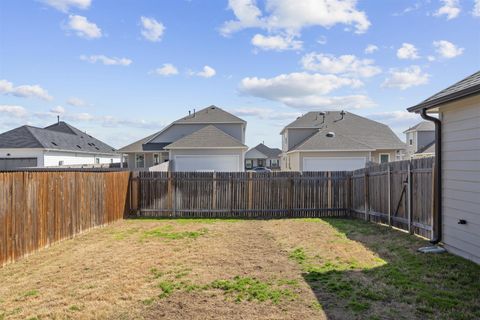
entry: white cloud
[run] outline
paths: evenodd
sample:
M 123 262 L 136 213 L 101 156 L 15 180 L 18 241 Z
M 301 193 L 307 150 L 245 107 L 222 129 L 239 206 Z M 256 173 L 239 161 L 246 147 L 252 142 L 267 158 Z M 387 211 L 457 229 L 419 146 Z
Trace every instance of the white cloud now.
M 400 59 L 418 59 L 419 57 L 417 48 L 412 44 L 408 43 L 403 43 L 401 47 L 397 50 L 397 57 Z
M 87 103 L 83 100 L 79 98 L 75 97 L 70 97 L 72 98 L 67 99 L 66 103 L 72 106 L 81 107 L 87 106 Z
M 56 106 L 51 109 L 50 110 L 51 113 L 61 115 L 65 114 L 66 111 L 65 108 L 59 105 L 57 106 Z
M 36 97 L 46 101 L 50 101 L 54 98 L 49 95 L 47 91 L 38 85 L 22 85 L 14 87 L 12 83 L 6 80 L 0 80 L 0 93 L 5 94 L 10 94 L 19 97 L 27 98 L 32 97 Z
M 371 106 L 375 104 L 367 97 L 362 95 L 355 95 L 335 97 L 325 96 L 335 90 L 341 88 L 358 88 L 364 84 L 359 80 L 341 77 L 335 75 L 315 74 L 304 73 L 298 73 L 282 74 L 272 78 L 265 78 L 249 77 L 242 79 L 239 89 L 241 93 L 269 100 L 281 102 L 288 106 L 303 110 L 322 107 L 335 108 L 361 108 Z
M 17 118 L 21 118 L 25 117 L 28 113 L 26 109 L 24 107 L 16 105 L 0 105 L 0 115 L 3 116 L 8 116 Z
M 216 75 L 216 70 L 211 67 L 207 65 L 206 64 L 203 68 L 203 70 L 198 72 L 192 72 L 189 74 L 206 78 L 210 78 Z
M 88 113 L 65 113 L 63 117 L 64 117 L 64 119 L 72 121 L 90 121 L 95 120 L 95 116 L 92 115 Z
M 419 66 L 414 65 L 403 69 L 391 69 L 389 72 L 389 77 L 383 82 L 382 87 L 397 88 L 404 90 L 411 87 L 416 86 L 422 85 L 428 83 L 430 75 L 423 72 Z
M 179 73 L 177 68 L 172 64 L 168 63 L 164 63 L 162 67 L 156 69 L 150 72 L 151 73 L 163 76 L 177 75 Z
M 248 107 L 246 108 L 237 108 L 229 110 L 231 112 L 236 115 L 240 117 L 255 117 L 264 120 L 282 120 L 295 119 L 302 114 L 299 112 L 279 112 L 275 110 L 271 109 L 261 108 L 254 108 Z
M 253 45 L 263 50 L 273 50 L 277 51 L 292 50 L 298 50 L 302 48 L 303 42 L 299 40 L 294 40 L 293 36 L 282 36 L 278 35 L 274 36 L 265 36 L 260 34 L 257 34 L 252 38 L 251 42 Z
M 102 32 L 100 28 L 94 23 L 89 21 L 86 17 L 77 15 L 70 15 L 68 23 L 67 28 L 74 31 L 78 35 L 76 36 L 82 37 L 88 39 L 93 39 L 102 37 Z
M 375 65 L 373 60 L 369 59 L 359 59 L 353 55 L 344 55 L 337 57 L 330 54 L 317 53 L 311 52 L 302 57 L 301 62 L 304 69 L 311 71 L 316 71 L 325 73 L 342 74 L 363 77 L 371 77 L 380 73 L 382 69 Z
M 475 0 L 475 3 L 472 11 L 472 15 L 475 17 L 480 17 L 480 0 Z
M 422 120 L 418 114 L 409 112 L 405 110 L 396 110 L 394 111 L 389 111 L 372 113 L 367 115 L 368 118 L 381 122 L 388 125 L 402 140 L 405 140 L 405 136 L 403 133 L 406 129 L 414 125 Z
M 126 58 L 108 57 L 104 55 L 91 55 L 89 56 L 84 55 L 80 56 L 80 60 L 86 61 L 90 63 L 94 63 L 99 62 L 103 63 L 105 65 L 115 65 L 126 66 L 130 65 L 133 61 L 130 59 Z
M 443 6 L 438 9 L 434 14 L 434 16 L 439 16 L 446 15 L 448 20 L 454 19 L 454 18 L 458 17 L 459 14 L 461 10 L 459 5 L 459 1 L 457 0 L 442 0 L 443 4 Z
M 364 53 L 367 54 L 371 54 L 378 50 L 379 49 L 378 46 L 371 44 L 370 44 L 365 48 Z
M 87 9 L 89 8 L 91 4 L 91 0 L 42 0 L 42 2 L 58 10 L 63 12 L 67 12 L 73 7 L 80 9 Z
M 290 34 L 295 34 L 300 32 L 303 28 L 311 26 L 321 26 L 326 28 L 330 28 L 337 24 L 344 24 L 355 27 L 357 33 L 363 33 L 368 29 L 371 24 L 364 11 L 359 11 L 356 7 L 357 0 L 304 0 L 300 5 L 289 0 L 267 0 L 265 6 L 265 15 L 258 7 L 255 0 L 229 0 L 229 9 L 231 9 L 236 17 L 236 20 L 226 21 L 220 31 L 222 34 L 227 35 L 242 29 L 249 28 L 260 28 L 272 31 L 284 31 Z
M 441 57 L 446 58 L 453 58 L 462 54 L 464 50 L 464 48 L 460 48 L 448 41 L 444 40 L 439 40 L 441 41 L 434 41 L 433 44 L 436 49 L 436 51 Z
M 98 120 L 102 123 L 103 126 L 110 127 L 130 127 L 135 128 L 154 129 L 158 130 L 166 124 L 161 123 L 157 121 L 149 121 L 141 119 L 140 120 L 136 119 L 120 119 L 113 116 L 108 115 L 99 118 Z
M 163 35 L 165 30 L 165 26 L 160 22 L 153 18 L 146 17 L 142 16 L 141 19 L 142 30 L 141 31 L 142 36 L 147 40 L 152 42 L 156 42 L 161 41 L 161 39 Z

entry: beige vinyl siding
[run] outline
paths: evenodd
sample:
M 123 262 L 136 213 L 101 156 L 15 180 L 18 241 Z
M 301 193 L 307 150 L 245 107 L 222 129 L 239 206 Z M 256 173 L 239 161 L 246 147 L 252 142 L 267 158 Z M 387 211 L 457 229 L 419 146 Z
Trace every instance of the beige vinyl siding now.
M 443 240 L 448 250 L 480 263 L 480 95 L 452 103 L 440 108 L 442 123 L 442 137 L 443 195 L 442 203 L 443 215 Z M 468 221 L 465 225 L 458 224 L 459 218 Z

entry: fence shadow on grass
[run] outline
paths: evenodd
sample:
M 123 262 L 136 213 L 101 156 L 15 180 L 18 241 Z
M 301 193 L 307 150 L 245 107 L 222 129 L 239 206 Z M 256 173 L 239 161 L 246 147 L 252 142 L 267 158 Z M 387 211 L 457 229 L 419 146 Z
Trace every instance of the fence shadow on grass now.
M 428 245 L 427 241 L 384 227 L 357 220 L 335 219 L 325 219 L 339 234 L 345 236 L 345 241 L 352 241 L 363 246 L 376 256 L 371 265 L 364 265 L 356 262 L 358 257 L 352 257 L 352 261 L 327 261 L 320 259 L 320 263 L 302 263 L 304 271 L 303 277 L 310 286 L 328 319 L 426 319 L 430 318 L 449 319 L 480 319 L 480 277 L 480 267 L 474 263 L 450 254 L 423 254 L 416 251 L 418 247 Z M 303 257 L 306 262 L 309 257 Z

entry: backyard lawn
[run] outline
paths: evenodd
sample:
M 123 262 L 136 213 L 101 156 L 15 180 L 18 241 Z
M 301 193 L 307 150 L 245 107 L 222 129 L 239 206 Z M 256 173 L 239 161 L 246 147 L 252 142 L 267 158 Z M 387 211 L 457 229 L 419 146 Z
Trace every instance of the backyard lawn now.
M 337 219 L 259 220 L 160 220 L 137 219 L 122 221 L 106 227 L 93 230 L 71 240 L 64 241 L 0 269 L 0 319 L 430 319 L 480 319 L 480 266 L 449 254 L 427 255 L 417 253 L 416 249 L 427 242 L 394 230 L 357 220 Z

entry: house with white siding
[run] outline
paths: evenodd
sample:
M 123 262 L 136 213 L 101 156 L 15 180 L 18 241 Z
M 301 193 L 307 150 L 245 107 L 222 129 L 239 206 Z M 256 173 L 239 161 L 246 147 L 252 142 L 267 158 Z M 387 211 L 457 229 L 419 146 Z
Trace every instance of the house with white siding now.
M 92 166 L 99 165 L 105 165 L 120 162 L 120 157 L 114 148 L 105 143 L 78 129 L 63 121 L 58 122 L 44 128 L 25 125 L 0 134 L 0 170 L 23 168 L 75 166 L 87 165 Z
M 411 127 L 403 132 L 406 136 L 406 145 L 407 143 L 405 159 L 414 159 L 434 156 L 435 144 L 435 126 L 433 122 L 427 121 L 423 121 Z
M 479 71 L 430 97 L 424 101 L 408 109 L 408 111 L 419 113 L 425 119 L 435 123 L 436 135 L 435 148 L 436 164 L 436 177 L 439 182 L 436 186 L 435 194 L 437 195 L 436 212 L 434 222 L 435 243 L 442 243 L 447 250 L 471 260 L 480 263 L 480 71 Z
M 129 169 L 133 170 L 168 171 L 244 171 L 245 152 L 249 148 L 244 144 L 245 140 L 246 122 L 232 114 L 213 105 L 200 110 L 191 112 L 187 115 L 175 121 L 156 133 L 119 149 L 122 157 L 126 157 Z

